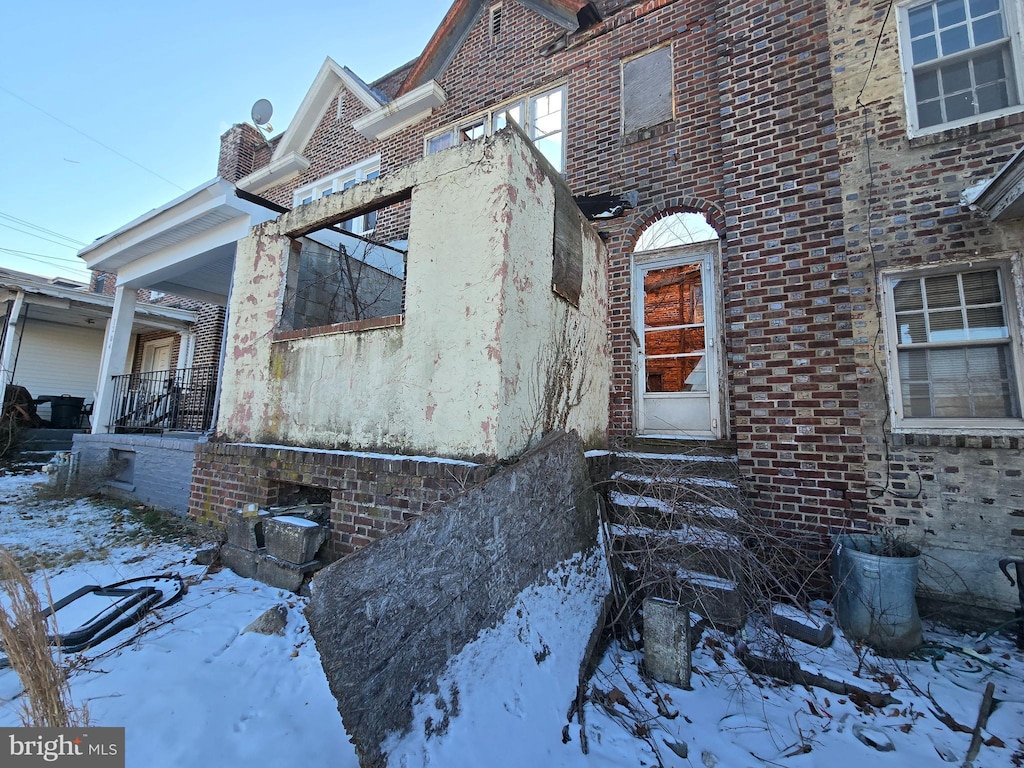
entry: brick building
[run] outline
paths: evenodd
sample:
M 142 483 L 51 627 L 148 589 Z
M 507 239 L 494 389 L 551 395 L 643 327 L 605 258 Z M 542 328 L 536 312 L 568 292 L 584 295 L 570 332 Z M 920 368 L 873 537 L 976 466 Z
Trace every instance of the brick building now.
M 747 0 L 502 0 L 456 0 L 420 57 L 371 84 L 328 58 L 286 133 L 268 144 L 253 126 L 238 124 L 222 138 L 217 191 L 233 183 L 239 197 L 217 209 L 249 225 L 300 205 L 387 177 L 423 157 L 491 135 L 511 120 L 520 124 L 584 209 L 607 247 L 608 292 L 607 325 L 611 370 L 607 437 L 610 447 L 646 441 L 710 441 L 734 448 L 751 509 L 780 527 L 813 533 L 824 548 L 831 534 L 880 521 L 928 530 L 930 520 L 950 512 L 961 517 L 923 543 L 937 546 L 952 571 L 969 573 L 970 589 L 934 583 L 944 596 L 979 591 L 992 606 L 1009 604 L 982 552 L 1010 539 L 1020 503 L 1020 338 L 1015 317 L 1020 268 L 1008 252 L 1019 247 L 1020 231 L 959 205 L 961 191 L 994 175 L 1020 144 L 1020 0 L 988 0 L 979 34 L 1014 76 L 993 77 L 1008 89 L 1001 105 L 980 114 L 933 122 L 934 102 L 923 82 L 908 124 L 900 64 L 919 38 L 919 4 L 847 3 L 788 0 L 768 5 Z M 920 421 L 891 405 L 924 381 L 897 382 L 885 373 L 907 357 L 894 343 L 906 306 L 888 310 L 877 287 L 896 286 L 903 271 L 980 256 L 999 261 L 976 278 L 991 289 L 993 274 L 1002 292 L 978 310 L 1002 309 L 1008 335 L 999 339 L 1005 416 L 974 430 L 954 407 L 943 427 Z M 260 504 L 294 496 L 357 458 L 313 460 L 307 451 L 245 447 L 233 462 L 223 445 L 198 448 L 193 513 L 216 516 L 203 499 L 222 488 L 226 500 L 245 493 L 238 468 L 261 462 L 277 478 L 261 490 Z M 350 208 L 350 217 L 320 242 L 363 250 L 342 266 L 371 264 L 380 281 L 405 280 L 401 257 L 410 220 L 409 200 L 399 197 Z M 350 300 L 331 307 L 308 289 L 324 287 L 311 256 L 297 267 L 284 300 L 289 334 L 380 333 L 362 310 L 358 282 L 348 277 Z M 983 496 L 951 477 L 987 477 L 999 490 Z M 915 32 L 900 45 L 896 27 L 913 16 Z M 336 503 L 360 488 L 338 488 Z M 350 435 L 338 434 L 337 449 L 351 445 Z M 388 473 L 384 464 L 360 471 Z
M 1020 319 L 1022 223 L 1019 196 L 994 209 L 995 177 L 1004 179 L 1015 171 L 1007 165 L 1024 143 L 1024 46 L 1021 39 L 1022 7 L 1018 0 L 889 3 L 868 1 L 828 3 L 853 333 L 864 444 L 867 505 L 872 516 L 891 523 L 925 546 L 924 582 L 934 594 L 953 594 L 979 607 L 1011 604 L 1011 591 L 995 565 L 1000 557 L 1021 556 L 1024 482 Z
M 580 201 L 603 195 L 624 205 L 618 216 L 593 221 L 609 249 L 609 330 L 613 364 L 609 438 L 616 445 L 636 436 L 734 441 L 754 505 L 782 525 L 832 532 L 864 518 L 863 461 L 847 267 L 842 239 L 843 217 L 824 9 L 805 1 L 764 8 L 760 3 L 660 1 L 591 4 L 555 2 L 456 2 L 419 59 L 370 86 L 330 60 L 326 62 L 287 133 L 268 152 L 252 126 L 237 126 L 224 137 L 220 170 L 244 190 L 288 207 L 403 166 L 426 154 L 488 134 L 510 117 L 519 120 Z M 676 319 L 658 318 L 653 291 L 645 328 L 634 322 L 643 305 L 642 282 L 697 299 L 696 309 L 676 303 Z M 404 221 L 401 205 L 377 213 L 375 235 L 401 238 Z

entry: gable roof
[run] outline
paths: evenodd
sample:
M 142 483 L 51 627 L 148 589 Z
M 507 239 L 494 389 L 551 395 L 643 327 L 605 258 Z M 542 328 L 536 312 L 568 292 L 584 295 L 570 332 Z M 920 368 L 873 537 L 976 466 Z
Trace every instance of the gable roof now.
M 406 78 L 399 94 L 405 94 L 430 81 L 435 80 L 443 73 L 465 41 L 472 28 L 491 0 L 456 0 L 451 7 Z M 519 3 L 570 32 L 578 30 L 577 12 L 589 4 L 588 0 L 515 0 Z
M 371 112 L 379 109 L 391 100 L 382 92 L 368 85 L 349 69 L 338 64 L 332 58 L 327 57 L 299 107 L 291 123 L 276 146 L 268 164 L 238 181 L 237 186 L 249 192 L 257 192 L 279 183 L 307 169 L 311 163 L 302 155 L 306 146 L 333 100 L 339 88 L 343 87 L 367 107 Z

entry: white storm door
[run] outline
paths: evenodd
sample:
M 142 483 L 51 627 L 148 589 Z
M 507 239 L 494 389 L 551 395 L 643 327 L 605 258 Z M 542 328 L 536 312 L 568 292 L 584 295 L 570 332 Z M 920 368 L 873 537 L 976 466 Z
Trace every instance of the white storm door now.
M 634 263 L 633 288 L 634 305 L 633 314 L 637 348 L 636 410 L 638 435 L 718 439 L 721 435 L 718 336 L 713 250 L 702 250 L 683 254 L 677 253 L 647 260 L 639 256 Z

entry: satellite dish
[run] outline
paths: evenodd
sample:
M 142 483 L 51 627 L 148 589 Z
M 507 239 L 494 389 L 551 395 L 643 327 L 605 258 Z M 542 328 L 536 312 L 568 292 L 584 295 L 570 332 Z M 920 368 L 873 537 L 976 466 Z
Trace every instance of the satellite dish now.
M 273 114 L 273 107 L 269 100 L 265 99 L 260 99 L 252 106 L 251 116 L 254 123 L 258 126 L 262 126 L 268 124 Z

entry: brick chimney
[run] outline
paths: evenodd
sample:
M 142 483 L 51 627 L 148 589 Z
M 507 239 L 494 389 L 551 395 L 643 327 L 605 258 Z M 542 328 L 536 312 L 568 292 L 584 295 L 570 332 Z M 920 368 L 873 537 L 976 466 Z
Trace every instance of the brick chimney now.
M 218 176 L 227 181 L 233 183 L 255 171 L 254 162 L 257 152 L 264 145 L 264 140 L 257 129 L 249 123 L 239 123 L 234 125 L 222 135 L 218 165 Z

